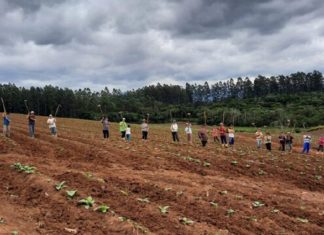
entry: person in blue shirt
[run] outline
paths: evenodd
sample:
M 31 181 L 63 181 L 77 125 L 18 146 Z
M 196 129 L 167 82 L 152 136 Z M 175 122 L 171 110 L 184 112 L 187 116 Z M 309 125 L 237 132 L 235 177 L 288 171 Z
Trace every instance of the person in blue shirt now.
M 2 116 L 3 116 L 3 132 L 4 136 L 9 137 L 10 137 L 10 113 L 8 112 L 4 112 Z

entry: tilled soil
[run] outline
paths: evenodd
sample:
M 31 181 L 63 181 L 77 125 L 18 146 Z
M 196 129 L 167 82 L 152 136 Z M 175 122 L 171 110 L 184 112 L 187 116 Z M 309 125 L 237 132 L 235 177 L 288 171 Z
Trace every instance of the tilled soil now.
M 171 143 L 171 135 L 168 128 L 151 125 L 148 142 L 143 142 L 140 138 L 140 131 L 138 125 L 132 125 L 133 136 L 130 144 L 120 139 L 116 123 L 111 126 L 111 138 L 107 141 L 102 139 L 100 122 L 58 118 L 59 138 L 50 137 L 44 116 L 37 119 L 36 139 L 28 138 L 26 118 L 21 115 L 12 115 L 12 138 L 0 137 L 0 201 L 0 234 L 9 234 L 13 231 L 26 234 L 176 234 L 324 234 L 324 185 L 323 178 L 324 156 L 312 154 L 302 155 L 296 152 L 288 153 L 256 151 L 253 136 L 246 134 L 237 134 L 235 149 L 222 147 L 216 143 L 209 143 L 206 148 L 201 147 L 198 142 L 191 146 L 184 141 L 177 144 Z M 12 165 L 18 162 L 36 167 L 36 171 L 31 174 L 16 170 Z M 91 195 L 96 202 L 89 210 L 77 202 Z M 93 210 L 103 204 L 109 206 L 109 210 L 106 214 Z M 66 190 L 77 190 L 76 196 L 72 199 L 67 197 Z M 64 180 L 66 187 L 59 191 L 55 189 L 56 184 Z M 168 206 L 167 213 L 161 213 L 160 208 Z

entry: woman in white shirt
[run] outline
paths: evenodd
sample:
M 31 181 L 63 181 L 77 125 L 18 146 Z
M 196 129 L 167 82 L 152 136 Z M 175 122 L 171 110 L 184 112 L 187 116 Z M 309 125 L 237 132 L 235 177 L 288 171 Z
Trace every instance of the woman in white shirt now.
M 191 123 L 186 123 L 185 134 L 186 132 L 188 142 L 191 144 L 192 144 L 192 128 Z
M 173 124 L 172 122 L 170 129 L 172 134 L 173 141 L 176 142 L 176 141 L 179 142 L 178 131 L 178 123 L 177 125 L 176 120 L 173 120 Z

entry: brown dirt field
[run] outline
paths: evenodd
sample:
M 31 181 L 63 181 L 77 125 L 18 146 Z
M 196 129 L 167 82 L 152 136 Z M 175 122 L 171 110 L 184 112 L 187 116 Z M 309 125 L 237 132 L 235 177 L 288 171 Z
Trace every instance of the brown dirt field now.
M 221 234 L 324 234 L 324 156 L 315 154 L 305 155 L 299 154 L 299 145 L 293 153 L 268 152 L 264 150 L 256 151 L 253 135 L 237 133 L 235 149 L 223 148 L 215 143 L 209 143 L 206 148 L 201 147 L 197 141 L 192 147 L 184 142 L 185 136 L 180 132 L 181 143 L 175 144 L 171 142 L 171 135 L 168 129 L 158 125 L 151 125 L 148 142 L 142 142 L 138 125 L 132 124 L 132 140 L 129 144 L 120 139 L 116 124 L 112 124 L 109 142 L 102 139 L 100 122 L 58 118 L 59 137 L 56 139 L 50 136 L 44 117 L 37 117 L 36 139 L 29 138 L 27 132 L 27 122 L 24 115 L 13 114 L 12 119 L 12 138 L 0 137 L 0 199 L 2 203 L 0 210 L 0 234 L 10 234 L 13 230 L 25 235 L 42 234 L 99 234 L 189 234 L 215 235 Z M 104 203 L 111 208 L 106 214 L 79 206 L 77 201 L 91 195 L 95 201 L 94 208 Z M 36 172 L 32 174 L 17 171 L 11 166 L 17 162 L 37 167 Z M 67 199 L 66 190 L 77 190 L 77 195 L 72 199 Z M 66 187 L 58 192 L 54 186 L 61 181 L 66 181 Z M 193 220 L 193 224 L 184 225 L 178 220 L 183 217 Z M 169 206 L 168 213 L 162 215 L 158 206 Z M 138 199 L 148 198 L 146 204 Z

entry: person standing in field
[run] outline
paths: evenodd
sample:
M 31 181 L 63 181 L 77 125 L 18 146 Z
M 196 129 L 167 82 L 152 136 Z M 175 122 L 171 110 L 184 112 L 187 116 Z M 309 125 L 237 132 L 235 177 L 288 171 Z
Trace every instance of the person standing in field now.
M 257 148 L 260 149 L 262 148 L 262 142 L 263 134 L 261 130 L 261 128 L 258 128 L 256 133 L 255 134 L 256 138 Z
M 35 129 L 36 117 L 34 111 L 30 111 L 32 112 L 28 113 L 27 117 L 28 121 L 29 132 L 29 136 L 32 138 L 35 138 Z
M 187 140 L 189 144 L 192 144 L 192 127 L 191 123 L 186 123 L 185 131 L 187 138 Z
M 122 120 L 119 124 L 119 129 L 121 134 L 121 138 L 125 139 L 126 135 L 127 124 L 124 117 L 123 119 L 122 117 Z
M 131 127 L 129 124 L 126 129 L 126 139 L 129 143 L 131 139 Z
M 311 140 L 311 136 L 306 134 L 306 135 L 303 136 L 303 141 L 304 145 L 303 143 L 303 148 L 302 153 L 306 153 L 308 154 L 310 150 Z
M 270 133 L 268 132 L 266 132 L 266 135 L 264 137 L 264 142 L 267 150 L 270 151 L 271 151 L 272 147 L 272 138 Z
M 217 140 L 218 144 L 220 142 L 219 137 L 219 132 L 218 128 L 214 127 L 216 128 L 213 128 L 211 134 L 213 138 L 213 141 L 216 142 Z
M 103 128 L 103 135 L 104 139 L 108 139 L 109 137 L 109 126 L 110 124 L 107 116 L 104 116 L 101 120 L 101 121 Z
M 292 152 L 293 141 L 293 137 L 289 131 L 286 136 L 286 149 L 290 152 Z
M 318 149 L 318 153 L 321 152 L 323 153 L 324 151 L 324 136 L 321 136 L 319 140 L 319 145 L 317 151 Z
M 226 135 L 226 129 L 223 123 L 220 123 L 219 132 L 221 140 L 221 143 L 224 148 L 227 144 Z
M 203 147 L 205 147 L 208 141 L 208 137 L 206 125 L 203 125 L 199 131 L 198 132 L 198 136 L 201 141 Z
M 177 125 L 176 120 L 173 120 L 173 122 L 170 127 L 171 133 L 172 133 L 172 137 L 174 142 L 179 142 L 178 129 L 178 123 Z
M 51 113 L 47 121 L 48 127 L 49 125 L 50 132 L 53 137 L 57 137 L 56 121 L 55 117 L 54 119 Z
M 3 135 L 6 137 L 10 137 L 10 113 L 8 112 L 4 112 L 2 116 L 3 116 Z
M 142 135 L 142 140 L 147 140 L 148 136 L 149 127 L 146 119 L 143 119 L 143 121 L 141 125 Z
M 232 124 L 228 129 L 229 144 L 231 146 L 235 145 L 234 144 L 234 140 L 235 132 L 234 127 Z
M 285 151 L 286 139 L 286 137 L 282 131 L 281 133 L 278 138 L 279 138 L 280 149 L 281 151 Z

